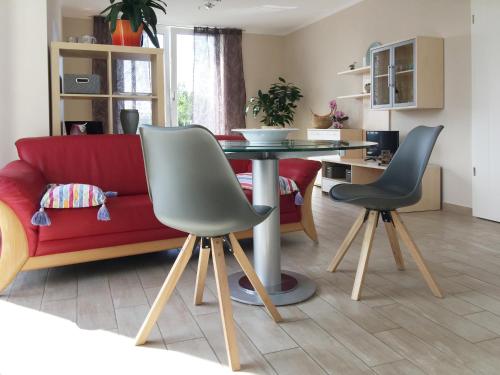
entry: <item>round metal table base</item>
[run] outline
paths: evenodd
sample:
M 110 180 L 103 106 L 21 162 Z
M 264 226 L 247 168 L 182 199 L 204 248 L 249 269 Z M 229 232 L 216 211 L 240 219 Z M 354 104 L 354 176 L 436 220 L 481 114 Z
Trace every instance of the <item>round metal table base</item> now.
M 282 274 L 282 280 L 288 284 L 287 290 L 283 291 L 268 291 L 270 297 L 275 305 L 278 306 L 288 305 L 298 303 L 307 300 L 315 294 L 316 288 L 316 284 L 310 279 L 300 274 L 289 271 L 284 271 Z M 238 272 L 229 275 L 229 286 L 232 299 L 239 302 L 252 305 L 263 305 L 259 296 L 253 289 L 247 289 L 242 285 L 247 285 L 247 279 L 243 272 Z M 293 284 L 292 288 L 288 287 Z

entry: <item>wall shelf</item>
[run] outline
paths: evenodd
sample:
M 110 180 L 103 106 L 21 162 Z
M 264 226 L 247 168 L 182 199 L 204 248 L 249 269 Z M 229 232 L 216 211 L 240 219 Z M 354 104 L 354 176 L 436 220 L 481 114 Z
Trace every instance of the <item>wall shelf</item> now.
M 371 98 L 370 109 L 396 110 L 430 108 L 443 108 L 444 100 L 444 38 L 432 37 L 423 37 L 419 36 L 408 40 L 379 46 L 371 50 L 371 76 L 371 89 L 374 94 Z
M 357 69 L 348 70 L 336 73 L 339 75 L 361 75 L 366 74 L 370 72 L 370 66 L 363 66 L 365 67 L 355 68 Z
M 370 97 L 371 94 L 369 93 L 362 93 L 358 94 L 346 95 L 337 97 L 337 99 L 361 99 Z

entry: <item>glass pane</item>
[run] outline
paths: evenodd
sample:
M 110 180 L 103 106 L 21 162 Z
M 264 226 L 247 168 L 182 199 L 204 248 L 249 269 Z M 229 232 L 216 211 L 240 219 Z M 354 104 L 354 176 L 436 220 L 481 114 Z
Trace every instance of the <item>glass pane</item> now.
M 177 118 L 178 126 L 184 126 L 192 124 L 193 120 L 193 114 L 192 110 L 193 100 L 193 73 L 194 51 L 194 38 L 192 34 L 177 34 L 177 85 L 176 90 Z
M 413 53 L 413 44 L 411 41 L 410 43 L 396 47 L 394 52 L 394 56 L 395 62 L 394 61 L 395 69 L 396 73 L 415 69 L 414 68 L 413 63 L 414 62 Z
M 390 50 L 389 49 L 385 50 L 379 51 L 373 54 L 373 60 L 372 64 L 373 72 L 372 95 L 373 95 L 372 102 L 374 106 L 381 105 L 386 105 L 390 103 L 390 92 L 388 82 L 389 78 L 388 71 L 388 67 L 390 63 Z
M 394 100 L 396 104 L 407 103 L 414 103 L 414 45 L 411 41 L 410 43 L 396 47 L 394 51 L 394 61 L 395 83 L 395 95 Z

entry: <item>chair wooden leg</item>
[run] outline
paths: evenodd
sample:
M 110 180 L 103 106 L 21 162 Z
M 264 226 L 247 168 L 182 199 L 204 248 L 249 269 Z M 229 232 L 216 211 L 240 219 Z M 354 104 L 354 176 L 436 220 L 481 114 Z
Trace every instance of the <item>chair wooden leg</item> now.
M 370 211 L 368 217 L 368 221 L 365 233 L 360 256 L 357 270 L 351 298 L 354 300 L 359 300 L 362 288 L 370 254 L 371 252 L 372 244 L 374 236 L 378 221 L 379 213 L 378 211 Z
M 331 262 L 327 269 L 327 270 L 331 272 L 335 272 L 338 266 L 344 257 L 358 233 L 362 226 L 365 220 L 367 210 L 363 209 L 352 226 L 348 233 Z
M 233 253 L 238 262 L 257 293 L 266 307 L 269 313 L 272 317 L 275 322 L 281 322 L 282 318 L 276 307 L 273 303 L 262 283 L 256 273 L 251 264 L 240 245 L 235 236 L 231 233 L 229 237 Z
M 393 255 L 397 266 L 398 270 L 404 270 L 405 268 L 404 261 L 399 244 L 395 227 L 393 222 L 384 221 L 384 224 L 390 244 Z
M 187 264 L 191 257 L 195 243 L 196 237 L 192 235 L 189 235 L 183 246 L 183 247 L 167 277 L 145 320 L 136 337 L 136 345 L 141 345 L 145 343 L 158 318 L 166 303 L 172 294 Z
M 440 298 L 444 297 L 441 291 L 429 270 L 417 246 L 412 238 L 409 233 L 406 227 L 403 223 L 397 211 L 391 211 L 391 216 L 394 223 L 395 227 L 401 238 L 409 250 L 416 264 L 424 279 L 435 296 Z
M 200 239 L 200 245 L 198 265 L 197 273 L 195 290 L 194 299 L 194 304 L 198 305 L 202 304 L 203 300 L 203 295 L 206 277 L 211 249 L 208 247 L 204 246 L 204 241 Z
M 230 297 L 223 249 L 222 240 L 219 236 L 218 238 L 212 238 L 211 244 L 212 250 L 212 256 L 217 287 L 220 310 L 226 347 L 229 365 L 234 372 L 240 369 L 238 347 Z

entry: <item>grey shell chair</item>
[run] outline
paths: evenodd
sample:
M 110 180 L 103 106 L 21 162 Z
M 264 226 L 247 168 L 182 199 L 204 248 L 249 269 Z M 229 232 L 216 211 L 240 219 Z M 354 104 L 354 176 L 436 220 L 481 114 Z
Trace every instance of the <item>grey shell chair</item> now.
M 363 185 L 355 184 L 340 184 L 333 187 L 330 191 L 331 198 L 335 201 L 344 202 L 363 207 L 362 211 L 351 228 L 328 268 L 329 272 L 335 272 L 363 224 L 368 222 L 363 243 L 354 285 L 352 293 L 352 299 L 359 300 L 376 227 L 380 215 L 382 217 L 397 266 L 399 270 L 404 270 L 404 263 L 399 245 L 397 233 L 408 248 L 426 282 L 435 296 L 442 297 L 442 293 L 427 267 L 420 252 L 396 210 L 402 207 L 413 205 L 421 199 L 422 193 L 421 182 L 431 154 L 438 137 L 444 126 L 432 127 L 418 126 L 410 132 L 395 154 L 391 162 L 380 178 L 375 182 Z
M 188 237 L 147 317 L 136 338 L 137 346 L 145 343 L 163 308 L 173 291 L 192 254 L 198 237 L 200 241 L 200 251 L 194 301 L 196 305 L 201 304 L 210 253 L 212 253 L 220 307 L 229 363 L 233 370 L 238 370 L 240 366 L 223 250 L 223 242 L 227 243 L 271 315 L 275 321 L 281 321 L 281 316 L 272 302 L 233 233 L 248 229 L 264 221 L 274 208 L 265 206 L 252 206 L 244 194 L 236 177 L 217 140 L 209 130 L 201 126 L 193 125 L 179 128 L 141 127 L 140 132 L 149 191 L 156 218 L 165 225 L 189 233 Z

